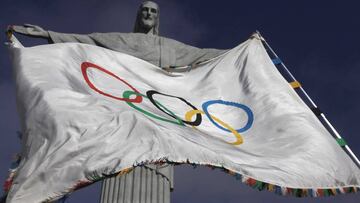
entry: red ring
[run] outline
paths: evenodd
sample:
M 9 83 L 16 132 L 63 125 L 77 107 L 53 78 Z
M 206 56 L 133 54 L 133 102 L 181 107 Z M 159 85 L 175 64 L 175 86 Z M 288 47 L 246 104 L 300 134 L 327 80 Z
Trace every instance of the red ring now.
M 134 99 L 130 99 L 119 97 L 114 96 L 110 94 L 104 92 L 96 88 L 90 81 L 88 77 L 87 72 L 86 70 L 91 67 L 94 68 L 95 68 L 119 80 L 124 83 L 131 88 L 134 92 L 139 93 L 139 91 L 137 90 L 129 84 L 124 80 L 117 76 L 113 73 L 95 64 L 88 62 L 84 62 L 81 64 L 81 68 L 83 76 L 89 87 L 91 88 L 100 94 L 118 100 L 129 102 L 139 103 L 142 102 L 142 96 L 138 95 Z

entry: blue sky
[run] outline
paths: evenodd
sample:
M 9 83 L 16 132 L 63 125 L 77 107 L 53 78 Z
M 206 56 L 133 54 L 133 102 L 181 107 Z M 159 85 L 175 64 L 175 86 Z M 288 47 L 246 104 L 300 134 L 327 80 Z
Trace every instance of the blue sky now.
M 162 0 L 158 1 L 161 9 L 160 34 L 197 47 L 225 49 L 231 48 L 246 40 L 255 30 L 259 30 L 278 54 L 315 102 L 325 114 L 356 154 L 360 157 L 360 127 L 359 123 L 360 105 L 360 14 L 358 10 L 360 4 L 355 1 L 262 1 L 219 1 Z M 0 27 L 4 31 L 7 25 L 29 23 L 39 25 L 48 30 L 69 33 L 120 32 L 132 32 L 137 8 L 141 1 L 131 0 L 82 0 L 78 1 L 62 0 L 47 1 L 43 0 L 1 0 Z M 181 166 L 175 168 L 175 190 L 172 194 L 172 203 L 191 202 L 292 202 L 360 202 L 359 194 L 342 195 L 327 198 L 305 199 L 278 196 L 268 192 L 259 192 L 250 188 L 223 172 L 201 167 L 194 169 L 190 166 Z M 2 141 L 0 145 L 0 180 L 5 180 L 12 155 L 20 150 L 20 145 L 16 135 L 19 125 L 16 110 L 15 91 L 10 62 L 5 46 L 0 46 L 0 104 L 1 120 L 0 125 Z M 78 191 L 69 198 L 68 202 L 99 202 L 100 183 L 98 183 Z M 18 37 L 27 46 L 46 43 L 46 40 Z M 5 43 L 5 34 L 0 40 Z

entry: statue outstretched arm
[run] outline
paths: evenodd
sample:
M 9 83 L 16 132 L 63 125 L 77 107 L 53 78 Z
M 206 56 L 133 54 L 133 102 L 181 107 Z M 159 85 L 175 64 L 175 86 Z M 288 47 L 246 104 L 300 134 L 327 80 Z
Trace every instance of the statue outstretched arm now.
M 176 62 L 177 64 L 186 65 L 194 65 L 207 60 L 211 59 L 220 55 L 224 53 L 229 50 L 218 49 L 206 48 L 200 48 L 188 45 L 181 43 L 177 42 L 178 46 L 176 46 Z
M 50 36 L 49 37 L 49 32 L 40 27 L 40 26 L 28 24 L 23 24 L 25 25 L 12 25 L 8 27 L 8 30 L 21 34 L 29 36 L 41 38 L 46 38 L 47 40 Z
M 28 24 L 23 24 L 25 25 L 14 25 L 8 26 L 7 31 L 8 32 L 13 32 L 32 37 L 43 38 L 48 39 L 50 44 L 51 43 L 55 43 L 72 42 L 77 42 L 82 43 L 91 44 L 95 45 L 95 42 L 87 35 L 77 34 L 73 34 L 59 33 L 46 30 L 40 27 L 40 26 Z
M 167 67 L 162 65 L 162 69 L 167 71 L 170 72 L 187 72 L 197 67 L 199 63 L 204 62 L 220 55 L 228 51 L 228 50 L 217 49 L 201 48 L 196 47 L 179 42 L 174 40 L 168 39 L 167 38 L 165 45 L 166 47 L 170 47 L 170 50 L 174 50 L 175 60 L 175 62 L 171 64 L 172 65 Z

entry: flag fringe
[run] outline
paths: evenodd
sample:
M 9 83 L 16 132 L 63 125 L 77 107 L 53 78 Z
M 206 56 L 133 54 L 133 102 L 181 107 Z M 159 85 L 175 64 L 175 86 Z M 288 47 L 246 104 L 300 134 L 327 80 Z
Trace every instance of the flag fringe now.
M 335 188 L 294 188 L 281 186 L 261 181 L 249 176 L 238 173 L 234 171 L 228 169 L 224 167 L 211 164 L 198 163 L 192 162 L 188 159 L 184 161 L 171 161 L 165 158 L 164 158 L 153 161 L 146 161 L 139 163 L 135 164 L 131 167 L 126 168 L 122 170 L 109 174 L 104 173 L 100 173 L 96 171 L 91 172 L 85 179 L 76 181 L 74 185 L 68 189 L 60 193 L 56 194 L 51 197 L 47 198 L 44 202 L 52 202 L 63 197 L 74 191 L 106 178 L 123 175 L 131 172 L 135 167 L 144 166 L 149 164 L 162 165 L 166 164 L 173 165 L 178 165 L 187 164 L 192 165 L 194 169 L 198 166 L 204 166 L 208 167 L 213 170 L 215 169 L 219 169 L 228 174 L 236 178 L 236 179 L 249 186 L 260 191 L 266 190 L 274 193 L 278 195 L 286 196 L 303 197 L 323 197 L 334 196 L 339 194 L 343 194 L 354 193 L 358 192 L 360 188 L 355 186 L 347 186 Z M 155 170 L 150 168 L 148 169 Z

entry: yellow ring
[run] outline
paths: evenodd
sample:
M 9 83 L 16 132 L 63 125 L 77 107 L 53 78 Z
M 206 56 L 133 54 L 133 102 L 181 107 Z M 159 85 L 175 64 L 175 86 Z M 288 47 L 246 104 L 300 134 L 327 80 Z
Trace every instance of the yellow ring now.
M 219 123 L 224 127 L 231 131 L 235 137 L 236 139 L 236 141 L 231 143 L 229 142 L 227 143 L 234 145 L 239 145 L 243 143 L 243 139 L 241 135 L 233 128 L 224 122 L 214 116 L 210 115 L 212 119 L 218 123 Z M 200 113 L 201 114 L 206 114 L 203 111 L 199 110 L 189 110 L 185 115 L 185 120 L 189 122 L 190 122 L 192 117 L 196 114 Z M 193 127 L 195 128 L 194 125 Z

